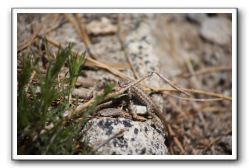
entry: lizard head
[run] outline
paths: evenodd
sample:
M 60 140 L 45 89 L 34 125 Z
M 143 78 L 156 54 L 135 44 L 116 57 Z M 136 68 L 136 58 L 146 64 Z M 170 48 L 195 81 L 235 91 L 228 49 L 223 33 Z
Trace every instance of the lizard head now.
M 130 82 L 126 81 L 118 81 L 118 83 L 119 87 L 124 88 L 128 86 Z

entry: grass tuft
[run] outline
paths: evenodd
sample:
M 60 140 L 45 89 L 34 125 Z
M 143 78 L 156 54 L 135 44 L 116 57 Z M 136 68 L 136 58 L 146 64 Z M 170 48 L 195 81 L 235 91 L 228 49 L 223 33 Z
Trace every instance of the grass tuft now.
M 93 154 L 92 148 L 87 145 L 87 142 L 82 142 L 83 136 L 85 136 L 80 133 L 87 120 L 83 122 L 72 121 L 70 124 L 65 124 L 65 117 L 63 116 L 65 112 L 70 110 L 69 101 L 72 89 L 74 88 L 82 66 L 85 62 L 85 54 L 78 55 L 71 51 L 74 45 L 70 44 L 64 48 L 59 48 L 55 56 L 49 58 L 54 58 L 49 63 L 46 74 L 40 73 L 38 64 L 31 65 L 31 57 L 28 53 L 24 56 L 22 61 L 23 67 L 22 71 L 18 75 L 18 95 L 17 99 L 18 109 L 17 113 L 18 121 L 17 138 L 18 155 L 44 155 L 51 154 L 51 155 L 58 154 L 56 155 L 65 154 L 69 155 L 76 154 Z M 107 85 L 103 94 L 103 95 L 97 97 L 95 103 L 84 114 L 84 118 L 88 118 L 88 115 L 92 114 L 97 106 L 112 89 L 112 85 Z M 69 70 L 69 76 L 59 81 L 57 79 L 60 72 L 63 66 L 67 67 Z M 36 75 L 34 79 L 30 79 L 33 71 L 35 71 Z M 49 51 L 46 44 L 46 48 L 45 51 Z M 34 83 L 31 81 L 33 80 L 37 81 Z M 47 52 L 46 54 L 52 54 Z

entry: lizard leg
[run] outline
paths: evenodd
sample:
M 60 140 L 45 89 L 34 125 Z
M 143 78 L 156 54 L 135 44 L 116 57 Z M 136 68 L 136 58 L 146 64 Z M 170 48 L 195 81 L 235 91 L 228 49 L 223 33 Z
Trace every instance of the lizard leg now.
M 156 117 L 155 116 L 155 114 L 153 112 L 153 108 L 152 108 L 149 106 L 147 106 L 147 114 L 149 119 Z
M 129 112 L 132 116 L 133 119 L 140 121 L 144 121 L 147 120 L 143 117 L 139 117 L 141 116 L 137 115 L 136 110 L 137 109 L 133 108 L 134 105 L 132 101 L 132 94 L 129 88 L 128 90 L 128 95 L 129 99 L 128 108 Z

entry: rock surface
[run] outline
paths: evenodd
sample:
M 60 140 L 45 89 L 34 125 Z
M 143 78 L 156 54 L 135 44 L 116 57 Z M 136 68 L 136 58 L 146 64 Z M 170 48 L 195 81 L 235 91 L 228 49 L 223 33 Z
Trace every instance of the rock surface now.
M 148 120 L 144 122 L 133 121 L 128 119 L 122 118 L 110 118 L 105 117 L 101 118 L 97 118 L 93 119 L 88 123 L 83 131 L 87 131 L 86 132 L 83 140 L 88 141 L 90 146 L 97 148 L 96 152 L 99 154 L 111 154 L 134 155 L 142 155 L 140 154 L 149 155 L 163 155 L 168 154 L 168 150 L 165 144 L 165 138 L 162 129 L 156 128 L 152 121 Z M 116 137 L 114 136 L 122 130 L 124 130 L 123 135 Z M 108 139 L 113 136 L 115 137 L 107 142 Z M 97 146 L 102 146 L 98 148 Z
M 116 33 L 117 31 L 117 26 L 113 25 L 110 21 L 110 20 L 105 17 L 103 17 L 102 16 L 101 21 L 94 21 L 90 22 L 87 26 L 87 30 L 89 34 L 98 35 L 109 34 Z
M 210 41 L 221 45 L 225 45 L 229 43 L 231 41 L 232 33 L 232 25 L 231 21 L 224 17 L 217 17 L 213 18 L 208 18 L 204 19 L 201 25 L 201 29 L 200 30 L 201 36 Z

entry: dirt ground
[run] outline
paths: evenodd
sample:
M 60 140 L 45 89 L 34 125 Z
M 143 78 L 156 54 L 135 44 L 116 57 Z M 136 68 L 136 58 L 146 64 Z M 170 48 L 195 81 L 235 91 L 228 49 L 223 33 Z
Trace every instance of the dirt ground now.
M 228 155 L 232 154 L 232 45 L 231 15 L 227 14 L 73 14 L 18 14 L 18 30 L 17 34 L 18 48 L 18 65 L 21 64 L 21 58 L 25 52 L 30 52 L 40 57 L 41 68 L 47 69 L 43 66 L 50 59 L 43 53 L 42 38 L 47 37 L 52 52 L 56 50 L 55 44 L 65 45 L 69 42 L 75 43 L 74 50 L 79 53 L 87 51 L 88 59 L 85 64 L 84 70 L 78 80 L 77 87 L 72 94 L 81 98 L 77 105 L 74 101 L 73 107 L 87 102 L 87 95 L 97 88 L 104 82 L 115 82 L 129 78 L 136 79 L 136 75 L 140 77 L 153 70 L 159 72 L 177 86 L 186 89 L 192 97 L 187 97 L 183 94 L 173 91 L 171 87 L 159 79 L 153 80 L 154 78 L 143 83 L 148 94 L 160 96 L 161 100 L 155 99 L 155 103 L 159 104 L 176 137 L 181 144 L 172 144 L 168 146 L 169 154 L 212 155 Z M 138 39 L 144 36 L 143 40 Z M 66 67 L 65 72 L 62 76 L 66 74 Z M 182 151 L 179 146 L 183 147 Z

